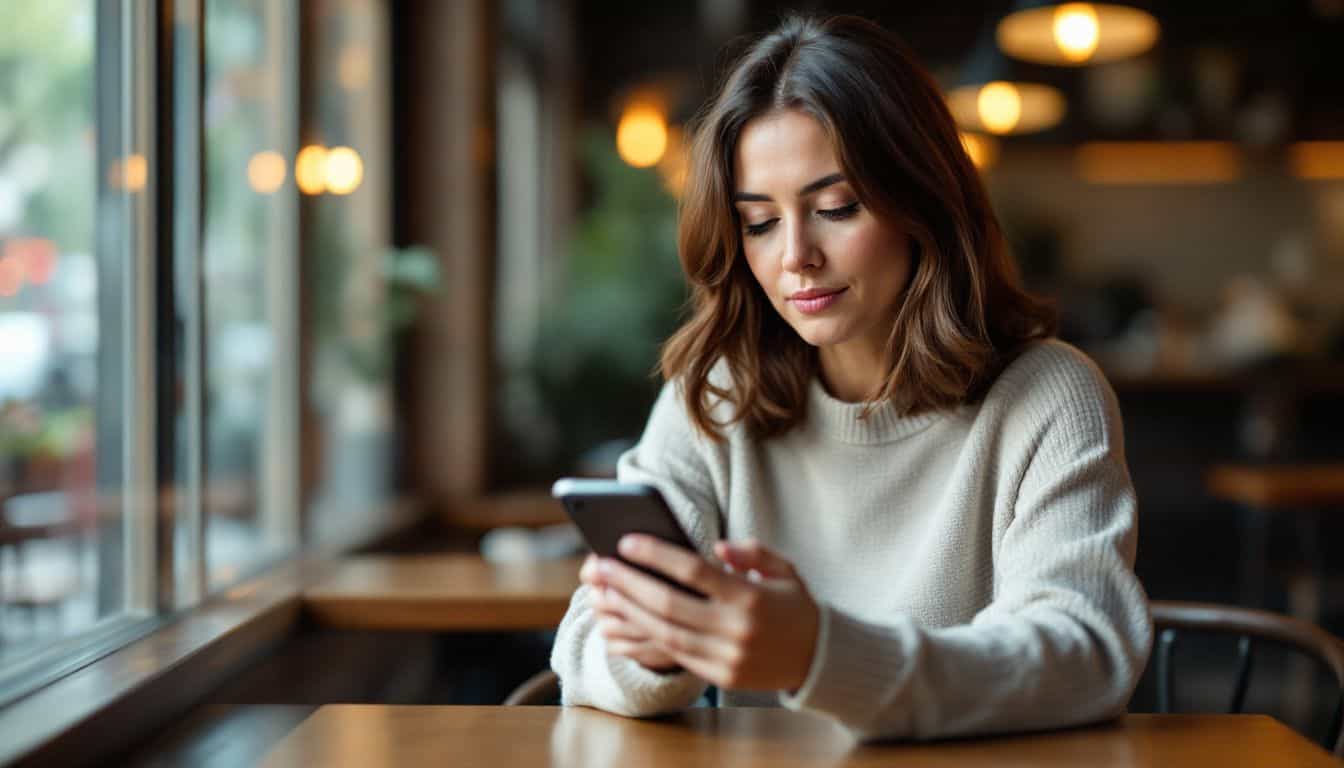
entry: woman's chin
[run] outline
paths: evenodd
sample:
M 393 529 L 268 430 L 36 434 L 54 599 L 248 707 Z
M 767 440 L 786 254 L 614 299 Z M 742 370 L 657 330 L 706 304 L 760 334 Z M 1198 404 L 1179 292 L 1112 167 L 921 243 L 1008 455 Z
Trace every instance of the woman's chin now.
M 824 347 L 842 343 L 850 336 L 841 329 L 835 327 L 830 323 L 816 323 L 804 321 L 793 325 L 795 332 L 808 344 L 815 347 Z

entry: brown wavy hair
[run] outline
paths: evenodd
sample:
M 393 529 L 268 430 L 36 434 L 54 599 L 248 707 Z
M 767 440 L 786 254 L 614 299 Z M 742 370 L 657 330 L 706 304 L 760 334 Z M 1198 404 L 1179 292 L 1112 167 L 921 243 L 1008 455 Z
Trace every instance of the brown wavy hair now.
M 892 401 L 900 412 L 911 414 L 976 401 L 1026 342 L 1053 334 L 1056 321 L 1053 308 L 1024 291 L 986 192 L 936 84 L 892 34 L 872 22 L 848 15 L 822 19 L 794 16 L 749 47 L 729 69 L 715 97 L 696 118 L 679 221 L 679 256 L 691 287 L 690 317 L 663 346 L 660 369 L 667 380 L 679 379 L 689 415 L 702 433 L 722 440 L 721 427 L 740 421 L 754 438 L 782 434 L 804 418 L 807 388 L 818 367 L 816 352 L 775 311 L 749 269 L 740 245 L 742 226 L 732 201 L 736 142 L 748 121 L 779 110 L 798 109 L 814 117 L 827 133 L 844 174 L 865 208 L 902 226 L 911 239 L 912 273 L 889 336 L 889 374 L 868 402 Z M 732 382 L 710 382 L 710 370 L 723 362 Z M 732 415 L 717 419 L 710 414 L 719 399 L 733 406 Z

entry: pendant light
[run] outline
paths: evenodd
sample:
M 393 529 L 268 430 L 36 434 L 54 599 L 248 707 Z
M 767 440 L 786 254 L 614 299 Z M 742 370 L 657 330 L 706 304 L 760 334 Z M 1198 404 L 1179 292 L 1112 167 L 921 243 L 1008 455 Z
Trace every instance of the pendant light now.
M 1001 135 L 1027 134 L 1046 130 L 1060 123 L 1067 112 L 1066 99 L 1058 89 L 1029 76 L 1023 67 L 1007 59 L 995 46 L 991 33 L 982 35 L 960 77 L 948 93 L 947 102 L 955 120 L 963 130 Z
M 1008 55 L 1025 61 L 1056 66 L 1082 66 L 1132 57 L 1151 49 L 1160 36 L 1160 26 L 1152 14 L 1131 6 L 1106 3 L 1065 2 L 1047 2 L 1040 0 L 1018 0 L 1013 11 L 999 22 L 996 32 L 997 45 Z

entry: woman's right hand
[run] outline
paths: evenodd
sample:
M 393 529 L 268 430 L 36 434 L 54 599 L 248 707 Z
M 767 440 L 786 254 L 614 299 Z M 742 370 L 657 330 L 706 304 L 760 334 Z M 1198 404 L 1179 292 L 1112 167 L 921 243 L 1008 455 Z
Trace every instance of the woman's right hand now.
M 656 647 L 648 635 L 624 616 L 606 596 L 607 587 L 598 574 L 596 555 L 589 554 L 580 570 L 580 581 L 592 588 L 593 608 L 597 616 L 597 629 L 606 640 L 608 652 L 630 658 L 646 668 L 662 674 L 680 671 L 680 667 L 674 659 Z

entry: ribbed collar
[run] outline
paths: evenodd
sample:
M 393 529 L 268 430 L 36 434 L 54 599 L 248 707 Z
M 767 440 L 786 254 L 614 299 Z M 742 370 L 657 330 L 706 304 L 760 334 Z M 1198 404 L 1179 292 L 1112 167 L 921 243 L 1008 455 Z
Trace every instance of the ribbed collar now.
M 891 402 L 884 402 L 873 407 L 866 418 L 861 417 L 867 404 L 845 402 L 832 397 L 815 375 L 809 386 L 807 419 L 809 429 L 814 429 L 828 437 L 849 444 L 871 445 L 895 441 L 919 432 L 945 416 L 939 411 L 929 411 L 913 416 L 900 416 Z

